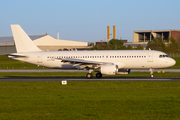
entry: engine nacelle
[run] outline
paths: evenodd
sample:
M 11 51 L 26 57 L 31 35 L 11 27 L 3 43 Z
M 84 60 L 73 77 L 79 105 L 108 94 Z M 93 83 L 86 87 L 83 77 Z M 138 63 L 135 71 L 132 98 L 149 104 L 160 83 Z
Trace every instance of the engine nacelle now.
M 131 70 L 132 69 L 118 69 L 118 74 L 130 74 Z
M 116 65 L 102 65 L 99 70 L 100 73 L 101 71 L 101 74 L 110 75 L 114 75 L 118 74 L 118 66 Z

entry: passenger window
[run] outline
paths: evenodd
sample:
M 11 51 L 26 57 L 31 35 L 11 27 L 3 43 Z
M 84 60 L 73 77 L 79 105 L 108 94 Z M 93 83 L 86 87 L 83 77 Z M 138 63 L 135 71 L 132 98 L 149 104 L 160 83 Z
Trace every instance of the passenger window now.
M 162 55 L 160 55 L 159 58 L 162 58 Z

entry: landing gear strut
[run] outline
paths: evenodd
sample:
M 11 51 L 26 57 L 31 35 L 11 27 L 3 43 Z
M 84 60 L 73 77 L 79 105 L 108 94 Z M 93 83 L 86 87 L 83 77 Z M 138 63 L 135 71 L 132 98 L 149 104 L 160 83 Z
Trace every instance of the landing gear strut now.
M 102 76 L 102 75 L 99 71 L 96 75 L 97 78 L 101 78 Z
M 153 78 L 154 77 L 153 74 L 153 70 L 155 69 L 151 68 L 149 69 L 150 73 L 150 77 Z
M 90 79 L 93 77 L 92 71 L 94 70 L 90 69 L 89 68 L 89 74 L 88 72 L 86 76 L 89 80 Z

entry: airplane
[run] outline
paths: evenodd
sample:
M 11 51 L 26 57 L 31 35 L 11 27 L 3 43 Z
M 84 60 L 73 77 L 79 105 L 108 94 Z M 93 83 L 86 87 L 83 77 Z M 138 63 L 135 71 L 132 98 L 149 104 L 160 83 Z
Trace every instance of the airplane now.
M 168 56 L 166 53 L 154 50 L 99 50 L 95 50 L 73 51 L 43 51 L 38 48 L 32 41 L 22 28 L 18 25 L 11 25 L 11 27 L 15 43 L 15 48 L 16 46 L 17 53 L 9 53 L 8 57 L 16 60 L 40 66 L 43 66 L 51 68 L 63 68 L 68 69 L 66 68 L 72 69 L 72 68 L 88 70 L 89 71 L 86 76 L 87 78 L 91 78 L 93 77 L 92 72 L 97 72 L 96 77 L 101 78 L 103 74 L 104 75 L 130 74 L 131 69 L 149 69 L 150 73 L 150 77 L 153 78 L 153 70 L 157 68 L 163 68 L 170 67 L 174 65 L 175 65 L 176 61 Z

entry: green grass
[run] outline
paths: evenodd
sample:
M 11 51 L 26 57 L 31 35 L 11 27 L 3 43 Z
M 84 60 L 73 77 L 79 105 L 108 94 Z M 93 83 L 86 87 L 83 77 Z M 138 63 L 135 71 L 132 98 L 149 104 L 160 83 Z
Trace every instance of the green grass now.
M 8 56 L 2 55 L 0 55 L 0 69 L 47 69 L 45 67 L 41 67 L 41 66 L 38 67 L 37 65 L 33 65 L 28 63 L 24 63 L 19 61 L 8 58 Z
M 16 120 L 20 119 L 29 120 L 41 119 L 44 120 L 46 119 L 51 120 L 59 119 L 68 120 L 70 119 L 75 120 L 96 120 L 100 119 L 111 120 L 115 119 L 130 120 L 138 119 L 161 120 L 180 120 L 180 93 L 179 95 L 180 87 L 180 82 L 172 81 L 174 82 L 159 82 L 137 81 L 116 81 L 112 82 L 108 81 L 94 81 L 96 82 L 84 81 L 78 82 L 72 81 L 68 81 L 68 85 L 61 85 L 60 82 L 0 82 L 0 114 L 1 120 L 7 120 L 11 119 Z
M 48 72 L 50 73 L 46 72 L 23 72 L 25 73 L 19 72 L 0 72 L 0 77 L 86 77 L 87 72 Z M 123 77 L 149 77 L 150 75 L 150 73 L 148 72 L 132 72 L 128 75 L 103 75 L 103 79 L 105 77 L 116 77 L 114 78 L 118 77 L 120 78 Z M 157 78 L 175 78 L 180 77 L 180 74 L 177 72 L 170 72 L 160 73 L 154 72 L 154 77 Z M 96 73 L 93 72 L 93 76 L 95 77 Z
M 34 65 L 26 63 L 22 63 L 22 62 L 11 59 L 4 55 L 0 55 L 0 69 L 48 69 L 45 67 L 39 67 L 36 65 Z M 177 60 L 176 61 L 176 65 L 173 66 L 168 69 L 180 69 L 180 57 L 174 57 L 173 59 Z

